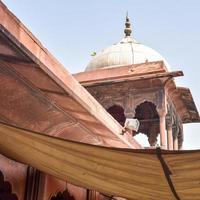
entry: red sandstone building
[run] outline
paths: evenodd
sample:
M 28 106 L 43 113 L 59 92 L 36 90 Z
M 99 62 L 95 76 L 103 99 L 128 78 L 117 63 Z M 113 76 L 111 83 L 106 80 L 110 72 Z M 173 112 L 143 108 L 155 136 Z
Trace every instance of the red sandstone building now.
M 177 86 L 174 79 L 179 76 L 183 76 L 183 71 L 171 71 L 167 62 L 158 52 L 137 42 L 131 35 L 131 25 L 127 16 L 125 24 L 124 38 L 119 42 L 94 55 L 85 71 L 72 75 L 50 54 L 34 36 L 0 1 L 0 123 L 56 137 L 84 143 L 107 147 L 138 149 L 144 148 L 133 137 L 138 134 L 145 134 L 148 138 L 150 149 L 159 146 L 163 149 L 174 150 L 181 149 L 183 141 L 183 124 L 187 123 L 200 122 L 199 115 L 189 89 Z M 25 155 L 13 155 L 14 160 L 6 157 L 11 151 L 8 140 L 7 149 L 0 149 L 0 200 L 10 200 L 15 199 L 24 200 L 73 199 L 78 200 L 109 199 L 114 198 L 109 194 L 81 187 L 84 184 L 71 184 L 71 181 L 62 180 L 46 173 L 38 168 L 21 161 Z M 23 147 L 23 143 L 19 149 Z

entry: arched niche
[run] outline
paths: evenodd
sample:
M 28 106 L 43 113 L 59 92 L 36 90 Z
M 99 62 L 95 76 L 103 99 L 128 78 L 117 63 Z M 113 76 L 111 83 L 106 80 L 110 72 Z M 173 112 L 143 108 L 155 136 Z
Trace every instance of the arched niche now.
M 11 186 L 10 182 L 4 180 L 4 177 L 2 172 L 0 170 L 0 200 L 18 200 L 18 198 L 16 194 L 12 193 L 12 184 Z
M 118 105 L 114 105 L 110 107 L 107 109 L 107 111 L 110 115 L 111 114 L 112 117 L 116 120 L 123 126 L 124 126 L 125 120 L 126 118 L 124 114 L 124 109 L 120 106 Z
M 75 198 L 70 194 L 68 190 L 66 190 L 62 192 L 59 192 L 55 195 L 50 198 L 50 200 L 75 200 Z
M 135 112 L 135 118 L 139 120 L 140 122 L 140 126 L 138 132 L 147 135 L 150 146 L 155 146 L 157 143 L 157 138 L 159 131 L 159 116 L 157 112 L 156 105 L 153 103 L 149 101 L 144 101 L 136 107 Z

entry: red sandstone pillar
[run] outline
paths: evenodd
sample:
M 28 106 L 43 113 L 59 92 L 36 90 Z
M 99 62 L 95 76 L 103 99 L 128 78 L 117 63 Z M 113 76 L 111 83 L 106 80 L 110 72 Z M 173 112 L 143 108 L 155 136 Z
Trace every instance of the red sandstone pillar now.
M 179 150 L 179 146 L 178 142 L 179 144 L 178 137 L 180 131 L 180 127 L 181 126 L 177 125 L 177 129 L 176 130 L 173 134 L 174 138 L 173 139 L 173 146 L 174 150 Z
M 173 144 L 174 150 L 178 150 L 178 137 L 175 137 L 174 140 Z
M 167 146 L 168 150 L 173 150 L 173 139 L 172 130 L 172 126 L 173 125 L 169 124 L 167 126 Z
M 166 149 L 167 148 L 166 141 L 166 125 L 165 120 L 166 112 L 162 110 L 158 110 L 159 118 L 160 124 L 159 122 L 160 130 L 160 146 L 162 149 Z

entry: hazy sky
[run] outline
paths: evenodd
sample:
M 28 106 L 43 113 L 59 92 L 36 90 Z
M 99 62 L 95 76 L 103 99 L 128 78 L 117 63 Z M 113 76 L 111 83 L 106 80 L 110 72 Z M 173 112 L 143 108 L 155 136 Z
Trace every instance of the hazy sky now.
M 200 66 L 199 62 L 200 54 L 200 1 L 198 0 L 109 0 L 103 0 L 99 1 L 91 0 L 75 0 L 71 1 L 63 0 L 52 1 L 48 0 L 2 0 L 7 6 L 32 32 L 67 69 L 73 73 L 83 71 L 91 57 L 91 52 L 100 50 L 112 44 L 118 42 L 123 36 L 124 20 L 127 9 L 132 23 L 134 38 L 141 43 L 146 45 L 156 50 L 164 56 L 170 65 L 172 70 L 182 70 L 186 76 L 176 79 L 179 86 L 184 86 L 190 88 L 199 111 L 200 109 Z M 189 124 L 184 126 L 184 130 L 185 134 L 183 147 L 189 149 L 200 148 L 200 124 Z

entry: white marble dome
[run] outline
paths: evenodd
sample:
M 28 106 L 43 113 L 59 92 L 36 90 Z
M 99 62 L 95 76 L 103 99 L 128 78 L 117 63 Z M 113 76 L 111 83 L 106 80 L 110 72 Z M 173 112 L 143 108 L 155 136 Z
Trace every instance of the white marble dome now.
M 130 24 L 128 18 L 128 22 L 126 20 L 126 27 L 124 31 L 126 35 L 125 36 L 121 41 L 101 51 L 94 56 L 92 58 L 86 68 L 86 71 L 97 70 L 95 69 L 116 67 L 128 65 L 137 64 L 148 62 L 157 61 L 164 61 L 164 62 L 169 72 L 169 65 L 163 56 L 162 56 L 156 51 L 151 48 L 139 43 L 136 41 L 130 36 L 131 34 Z M 127 23 L 129 26 L 127 29 Z

